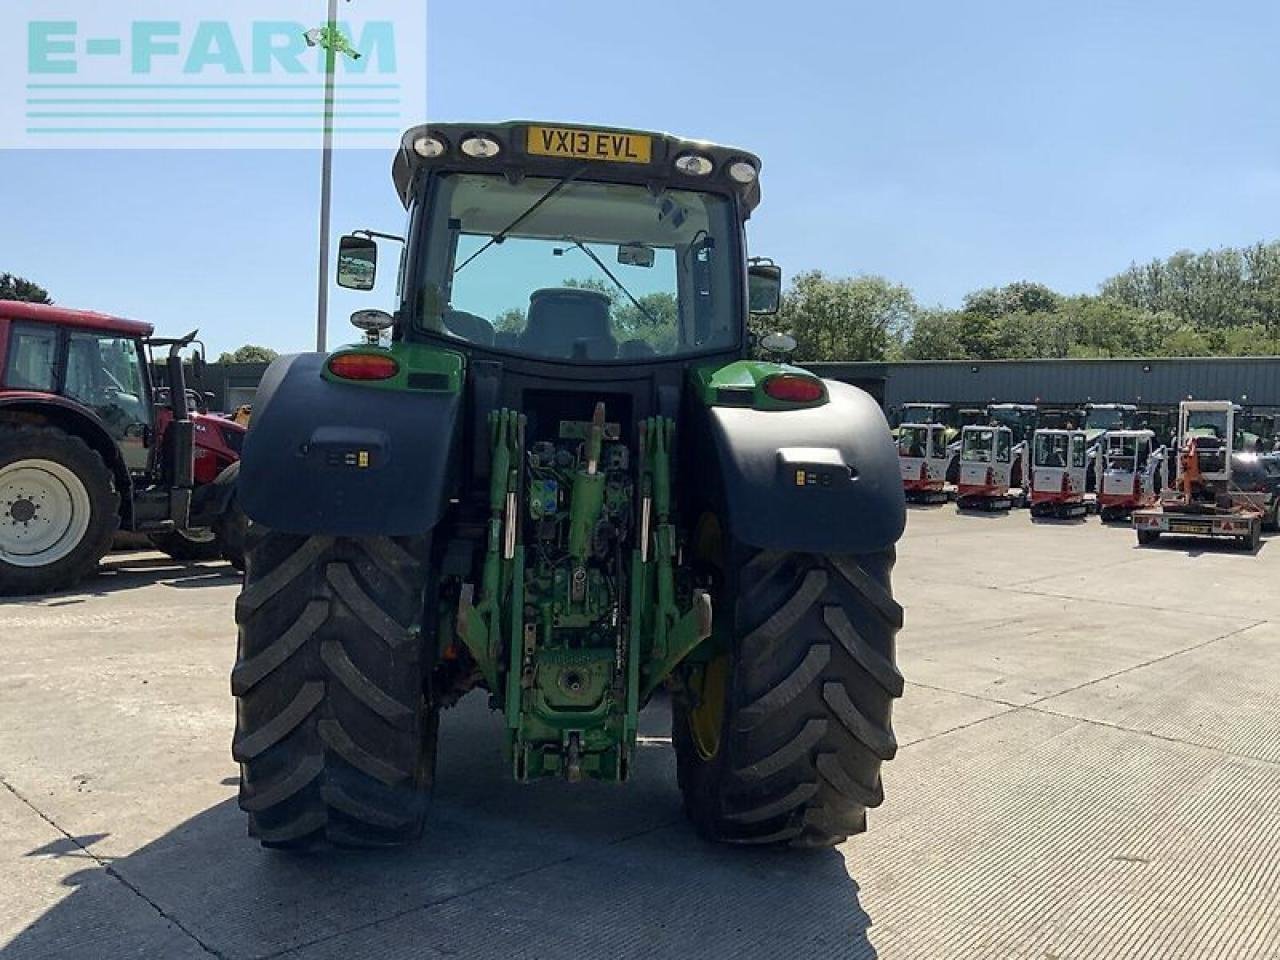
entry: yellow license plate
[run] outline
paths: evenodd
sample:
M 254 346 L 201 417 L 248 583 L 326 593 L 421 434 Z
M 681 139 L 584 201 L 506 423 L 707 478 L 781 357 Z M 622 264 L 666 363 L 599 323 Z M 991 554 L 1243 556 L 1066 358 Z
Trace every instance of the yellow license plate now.
M 641 134 L 535 126 L 530 126 L 527 135 L 527 152 L 533 155 L 562 158 L 597 160 L 641 164 L 648 164 L 651 160 L 652 138 Z

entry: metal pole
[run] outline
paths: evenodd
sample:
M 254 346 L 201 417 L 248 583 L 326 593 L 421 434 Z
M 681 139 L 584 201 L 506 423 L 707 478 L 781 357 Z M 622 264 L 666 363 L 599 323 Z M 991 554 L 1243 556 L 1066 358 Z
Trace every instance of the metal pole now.
M 325 47 L 326 65 L 323 131 L 318 283 L 317 332 L 317 350 L 323 352 L 327 350 L 327 328 L 328 292 L 333 136 L 332 127 L 333 123 L 336 70 L 336 52 L 330 44 Z M 327 25 L 331 36 L 337 25 L 337 0 L 329 0 Z

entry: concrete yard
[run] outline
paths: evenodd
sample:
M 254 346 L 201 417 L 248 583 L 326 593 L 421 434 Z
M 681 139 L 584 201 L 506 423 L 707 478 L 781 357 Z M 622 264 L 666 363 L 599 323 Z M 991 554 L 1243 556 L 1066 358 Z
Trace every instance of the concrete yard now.
M 964 516 L 947 506 L 912 509 L 895 581 L 907 618 L 898 656 L 909 687 L 895 714 L 901 751 L 884 773 L 886 802 L 871 814 L 869 831 L 836 850 L 805 853 L 716 848 L 699 841 L 681 816 L 664 702 L 650 708 L 636 780 L 626 786 L 510 783 L 501 757 L 499 725 L 478 694 L 446 717 L 433 825 L 421 847 L 388 853 L 321 853 L 300 858 L 259 850 L 236 806 L 237 767 L 231 760 L 234 579 L 224 565 L 179 566 L 156 554 L 114 555 L 81 592 L 0 606 L 0 960 L 48 958 L 631 958 L 1029 958 L 1053 960 L 1280 957 L 1280 537 L 1250 556 L 1229 546 L 1186 541 L 1138 550 L 1132 531 L 1086 523 L 1033 525 L 1024 510 L 1007 517 Z

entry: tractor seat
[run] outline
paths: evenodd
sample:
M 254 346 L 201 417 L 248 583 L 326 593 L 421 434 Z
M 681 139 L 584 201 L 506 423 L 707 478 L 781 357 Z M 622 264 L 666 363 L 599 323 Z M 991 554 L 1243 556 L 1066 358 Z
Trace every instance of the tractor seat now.
M 525 330 L 521 333 L 519 344 L 522 351 L 537 355 L 569 359 L 610 360 L 617 356 L 617 342 L 613 335 L 610 322 L 610 298 L 594 290 L 575 288 L 542 288 L 531 294 Z
M 445 311 L 443 315 L 444 326 L 449 333 L 470 342 L 486 346 L 494 345 L 495 331 L 493 325 L 486 319 L 474 314 L 451 309 Z

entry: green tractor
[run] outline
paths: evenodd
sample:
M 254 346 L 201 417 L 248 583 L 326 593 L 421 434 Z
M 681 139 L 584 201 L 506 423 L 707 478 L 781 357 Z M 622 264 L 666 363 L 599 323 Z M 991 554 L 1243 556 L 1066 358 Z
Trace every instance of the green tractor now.
M 433 786 L 439 713 L 478 688 L 501 715 L 510 772 L 515 778 L 624 781 L 634 772 L 639 713 L 655 696 L 669 698 L 680 787 L 689 817 L 706 838 L 744 844 L 832 845 L 865 828 L 866 809 L 882 802 L 880 764 L 895 754 L 890 705 L 904 690 L 893 651 L 902 616 L 889 581 L 906 515 L 895 447 L 879 406 L 862 391 L 782 363 L 753 361 L 748 315 L 776 312 L 782 278 L 776 265 L 746 257 L 744 224 L 759 201 L 758 159 L 747 152 L 653 133 L 522 123 L 412 128 L 393 162 L 393 181 L 409 214 L 394 315 L 371 309 L 352 316 L 366 341 L 331 353 L 281 357 L 265 374 L 244 448 L 239 493 L 249 519 L 246 579 L 238 603 L 235 756 L 242 768 L 240 800 L 253 835 L 272 848 L 405 843 L 420 835 Z M 341 242 L 337 282 L 352 289 L 373 287 L 377 243 L 351 235 Z

